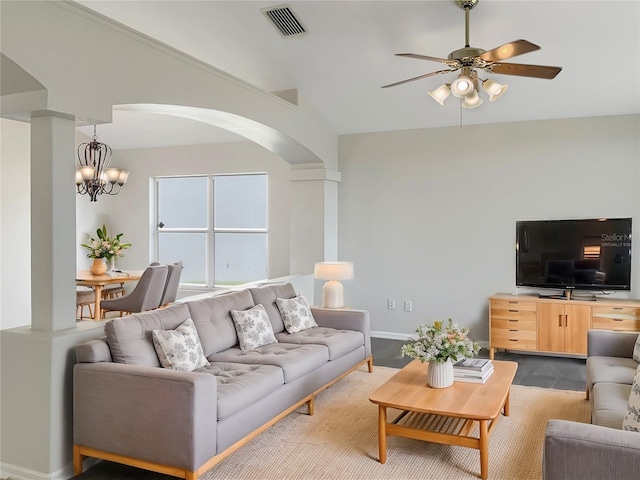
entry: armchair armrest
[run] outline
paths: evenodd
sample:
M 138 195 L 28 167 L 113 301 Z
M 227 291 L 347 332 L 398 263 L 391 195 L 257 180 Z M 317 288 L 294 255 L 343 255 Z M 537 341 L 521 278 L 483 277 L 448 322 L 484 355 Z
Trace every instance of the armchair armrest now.
M 74 444 L 80 446 L 155 463 L 194 471 L 216 454 L 217 408 L 217 384 L 214 376 L 203 373 L 177 371 L 155 367 L 146 367 L 108 362 L 75 364 L 73 375 Z
M 613 357 L 632 358 L 634 345 L 638 337 L 638 333 L 628 332 L 620 332 L 605 330 L 588 330 L 588 345 L 587 356 L 604 356 Z
M 620 430 L 589 424 L 560 420 L 550 420 L 547 425 L 544 444 L 543 465 L 543 480 L 600 480 L 606 478 L 622 480 L 636 478 L 640 469 L 640 433 Z
M 369 312 L 361 310 L 342 309 L 331 309 L 319 307 L 311 307 L 312 314 L 319 326 L 344 330 L 353 330 L 363 332 L 365 339 L 365 354 L 368 358 L 371 354 L 370 325 Z

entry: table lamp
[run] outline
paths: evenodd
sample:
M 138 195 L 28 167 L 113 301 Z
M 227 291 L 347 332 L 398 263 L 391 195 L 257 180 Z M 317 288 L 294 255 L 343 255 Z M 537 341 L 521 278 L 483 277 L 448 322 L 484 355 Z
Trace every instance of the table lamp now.
M 340 308 L 344 307 L 343 287 L 339 280 L 353 279 L 353 262 L 333 261 L 335 262 L 319 262 L 315 263 L 314 276 L 319 279 L 328 280 L 324 285 L 322 291 L 322 306 L 325 308 Z

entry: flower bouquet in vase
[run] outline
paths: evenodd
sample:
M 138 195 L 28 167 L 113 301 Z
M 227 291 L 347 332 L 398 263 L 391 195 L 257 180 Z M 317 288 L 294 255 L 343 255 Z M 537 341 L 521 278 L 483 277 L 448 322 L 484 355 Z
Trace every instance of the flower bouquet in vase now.
M 118 234 L 111 239 L 108 235 L 105 224 L 101 228 L 97 229 L 97 239 L 89 236 L 86 244 L 80 245 L 90 251 L 86 256 L 95 260 L 90 270 L 93 275 L 101 275 L 108 271 L 104 259 L 109 263 L 109 270 L 115 270 L 115 258 L 124 256 L 123 251 L 132 245 L 127 243 L 122 243 L 121 239 L 123 233 Z
M 477 343 L 468 338 L 468 327 L 460 328 L 449 318 L 447 323 L 437 321 L 432 325 L 421 324 L 416 330 L 417 337 L 414 342 L 404 345 L 401 350 L 403 355 L 418 359 L 422 362 L 429 362 L 427 377 L 427 383 L 434 388 L 445 388 L 451 386 L 454 380 L 453 361 L 457 361 L 459 357 L 475 357 L 479 352 L 480 348 Z

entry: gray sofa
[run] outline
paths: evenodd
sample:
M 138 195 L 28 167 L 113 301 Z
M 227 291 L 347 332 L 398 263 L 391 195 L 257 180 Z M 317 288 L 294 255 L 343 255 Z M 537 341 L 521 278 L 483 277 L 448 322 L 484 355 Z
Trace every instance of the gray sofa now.
M 640 478 L 640 433 L 621 430 L 628 403 L 634 376 L 639 365 L 632 357 L 635 342 L 638 337 L 637 333 L 616 332 L 603 330 L 589 330 L 588 335 L 587 376 L 586 395 L 591 405 L 591 425 L 561 420 L 549 420 L 545 437 L 543 475 L 545 480 L 593 479 L 598 480 L 609 478 L 619 480 Z
M 106 340 L 95 340 L 78 346 L 73 378 L 74 444 L 74 467 L 76 474 L 82 473 L 84 457 L 105 459 L 189 479 L 195 479 L 266 428 L 306 403 L 312 415 L 314 396 L 350 372 L 366 364 L 372 369 L 368 312 L 352 310 L 311 308 L 318 326 L 292 334 L 286 331 L 275 302 L 277 298 L 292 298 L 297 294 L 290 283 L 249 289 L 111 320 L 105 324 Z M 205 356 L 212 365 L 187 372 L 161 368 L 151 337 L 152 329 L 171 330 L 189 318 L 193 319 Z M 246 310 L 261 303 L 267 312 L 278 342 L 246 352 L 240 350 L 230 310 Z

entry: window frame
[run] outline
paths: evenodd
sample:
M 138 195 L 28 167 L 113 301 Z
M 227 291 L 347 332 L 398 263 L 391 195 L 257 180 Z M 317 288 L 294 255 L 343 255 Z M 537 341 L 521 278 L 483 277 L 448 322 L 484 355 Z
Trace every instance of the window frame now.
M 266 235 L 265 251 L 266 278 L 251 280 L 251 282 L 264 280 L 268 279 L 269 265 L 269 179 L 267 172 L 248 172 L 244 173 L 203 174 L 181 175 L 167 175 L 151 177 L 150 182 L 151 191 L 150 200 L 151 207 L 150 212 L 150 244 L 151 261 L 159 261 L 159 247 L 160 233 L 202 233 L 206 234 L 205 255 L 205 284 L 180 282 L 180 285 L 196 290 L 209 290 L 229 286 L 217 284 L 215 277 L 215 235 L 219 233 L 244 234 L 262 234 Z M 266 187 L 265 206 L 266 228 L 214 228 L 215 220 L 214 216 L 215 208 L 215 178 L 227 176 L 255 176 L 260 175 L 265 177 Z M 159 183 L 161 179 L 178 178 L 188 178 L 190 177 L 207 178 L 207 220 L 205 228 L 183 227 L 173 228 L 159 227 Z

